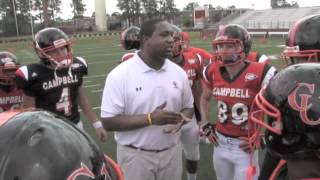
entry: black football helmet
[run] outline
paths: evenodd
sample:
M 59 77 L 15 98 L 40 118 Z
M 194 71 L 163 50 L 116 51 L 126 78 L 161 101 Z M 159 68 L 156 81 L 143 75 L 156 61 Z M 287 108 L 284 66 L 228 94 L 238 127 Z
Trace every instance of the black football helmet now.
M 215 38 L 212 43 L 213 47 L 213 54 L 218 60 L 222 61 L 223 57 L 227 57 L 228 60 L 223 60 L 224 65 L 231 65 L 240 62 L 240 60 L 244 60 L 245 58 L 248 54 L 251 48 L 252 42 L 251 38 L 248 32 L 243 26 L 236 24 L 230 24 L 228 25 L 222 26 L 217 33 Z M 234 45 L 235 48 L 236 46 L 236 50 L 232 52 L 219 51 L 219 46 L 221 46 L 222 45 Z
M 123 47 L 125 50 L 129 50 L 136 49 L 136 50 L 140 49 L 140 28 L 135 26 L 133 26 L 126 28 L 121 34 L 121 43 Z
M 303 63 L 290 66 L 284 69 L 274 76 L 270 83 L 257 94 L 252 106 L 249 124 L 252 131 L 251 134 L 251 138 L 252 142 L 259 142 L 259 138 L 263 127 L 266 128 L 265 135 L 266 144 L 271 152 L 285 159 L 294 158 L 304 158 L 317 155 L 320 151 L 320 98 L 320 64 L 314 63 Z M 267 117 L 265 122 L 265 117 Z
M 181 53 L 183 49 L 182 38 L 182 30 L 180 28 L 173 24 L 171 24 L 173 32 L 173 39 L 174 43 L 173 45 L 172 56 L 175 57 L 179 56 Z
M 42 62 L 46 65 L 56 68 L 66 68 L 70 66 L 72 64 L 73 60 L 73 56 L 71 47 L 71 43 L 68 37 L 64 32 L 57 28 L 51 27 L 43 29 L 36 33 L 34 40 L 34 47 L 37 54 Z M 56 52 L 55 55 L 52 55 L 53 52 Z M 65 48 L 67 49 L 62 49 Z
M 13 54 L 9 52 L 5 51 L 1 52 L 0 53 L 0 86 L 1 88 L 10 90 L 14 85 L 15 72 L 20 66 L 20 64 L 16 56 Z
M 118 166 L 111 159 L 104 155 L 97 145 L 84 131 L 80 130 L 74 125 L 71 122 L 49 112 L 37 110 L 24 110 L 19 111 L 7 111 L 0 114 L 0 179 L 3 180 L 91 180 L 123 180 L 123 176 Z
M 282 58 L 286 61 L 287 65 L 290 65 L 298 63 L 311 62 L 320 62 L 320 15 L 312 15 L 303 18 L 299 20 L 293 25 L 289 31 L 288 36 L 286 42 L 286 46 L 282 54 Z

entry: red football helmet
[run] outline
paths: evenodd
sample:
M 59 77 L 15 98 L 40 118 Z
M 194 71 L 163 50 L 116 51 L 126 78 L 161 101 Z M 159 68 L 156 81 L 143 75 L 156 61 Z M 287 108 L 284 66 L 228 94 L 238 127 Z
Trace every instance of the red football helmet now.
M 64 32 L 57 28 L 49 27 L 51 28 L 47 28 L 43 29 L 36 33 L 33 44 L 36 52 L 42 62 L 46 65 L 56 68 L 67 68 L 72 64 L 73 60 L 73 56 L 71 47 L 71 43 L 68 37 Z
M 251 48 L 252 41 L 250 36 L 246 29 L 242 26 L 237 24 L 230 24 L 228 25 L 220 27 L 215 39 L 214 39 L 212 43 L 213 47 L 213 54 L 215 58 L 221 61 L 226 65 L 230 65 L 238 63 L 242 60 L 244 60 L 246 56 L 249 52 Z M 228 50 L 227 51 L 223 48 L 221 48 L 226 46 L 227 47 L 232 47 L 233 49 L 232 51 Z
M 0 53 L 0 87 L 3 87 L 7 89 L 9 87 L 13 87 L 14 85 L 15 72 L 20 66 L 20 64 L 15 55 L 9 52 L 5 51 L 1 52 Z
M 286 61 L 287 65 L 290 65 L 298 63 L 309 62 L 320 62 L 320 15 L 312 15 L 303 18 L 297 21 L 289 31 L 288 37 L 286 42 L 286 46 L 282 54 L 282 58 Z
M 79 129 L 71 122 L 61 117 L 46 111 L 34 110 L 22 110 L 20 111 L 7 111 L 0 114 L 0 168 L 0 179 L 7 180 L 23 179 L 24 180 L 99 180 L 123 180 L 123 175 L 118 165 L 116 164 L 102 152 L 96 143 L 83 131 Z

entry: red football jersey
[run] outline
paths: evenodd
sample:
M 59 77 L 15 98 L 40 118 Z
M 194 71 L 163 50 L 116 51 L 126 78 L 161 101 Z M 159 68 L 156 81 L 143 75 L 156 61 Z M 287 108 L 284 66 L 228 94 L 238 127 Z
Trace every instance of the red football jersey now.
M 196 54 L 200 55 L 201 59 L 201 62 L 202 66 L 205 66 L 212 62 L 212 55 L 208 52 L 203 49 L 194 47 L 190 47 L 185 51 L 190 51 Z
M 218 115 L 218 121 L 216 127 L 217 131 L 225 135 L 233 137 L 246 136 L 248 135 L 248 129 L 247 124 L 250 110 L 250 106 L 255 96 L 261 88 L 262 83 L 266 74 L 267 67 L 268 65 L 260 63 L 248 62 L 243 70 L 235 77 L 231 79 L 225 75 L 224 71 L 226 71 L 224 67 L 219 63 L 214 63 L 208 66 L 204 71 L 204 81 L 207 86 L 212 90 L 212 94 L 217 101 Z
M 246 59 L 249 61 L 254 62 L 264 63 L 268 63 L 270 60 L 270 58 L 268 56 L 261 54 L 257 52 L 252 51 L 250 52 L 249 53 Z
M 194 53 L 190 51 L 185 51 L 181 54 L 183 55 L 184 63 L 182 67 L 185 71 L 187 74 L 189 81 L 191 89 L 192 88 L 195 81 L 200 79 L 200 78 L 202 74 L 202 70 L 203 68 L 200 60 L 198 56 Z
M 125 54 L 124 54 L 121 59 L 121 62 L 123 62 L 129 59 L 134 56 L 135 52 L 129 52 Z
M 23 97 L 23 93 L 22 90 L 19 90 L 15 88 L 12 91 L 8 92 L 6 92 L 2 90 L 0 90 L 0 112 L 6 111 L 12 109 L 16 109 L 21 107 Z

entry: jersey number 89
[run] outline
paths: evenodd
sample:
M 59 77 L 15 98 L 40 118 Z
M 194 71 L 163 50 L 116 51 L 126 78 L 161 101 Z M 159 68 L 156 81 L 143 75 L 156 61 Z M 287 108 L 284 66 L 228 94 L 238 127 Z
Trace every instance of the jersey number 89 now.
M 232 120 L 231 120 L 233 124 L 238 125 L 239 125 L 248 120 L 248 106 L 242 103 L 237 103 L 232 106 L 233 107 L 228 107 L 226 103 L 222 101 L 218 101 L 217 103 L 218 111 L 218 118 L 221 123 L 223 123 L 228 119 L 228 115 L 230 112 L 227 111 L 231 110 L 231 115 Z

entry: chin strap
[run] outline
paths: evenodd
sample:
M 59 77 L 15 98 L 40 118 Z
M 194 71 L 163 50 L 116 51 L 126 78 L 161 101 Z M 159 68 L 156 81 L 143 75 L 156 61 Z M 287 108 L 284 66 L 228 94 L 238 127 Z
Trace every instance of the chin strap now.
M 57 65 L 56 67 L 55 65 L 54 71 L 54 75 L 55 79 L 58 79 L 57 73 L 56 73 L 59 68 L 59 65 Z M 71 64 L 68 68 L 68 74 L 72 79 L 73 77 L 71 68 Z

